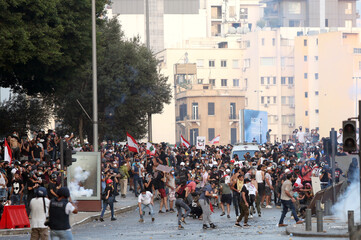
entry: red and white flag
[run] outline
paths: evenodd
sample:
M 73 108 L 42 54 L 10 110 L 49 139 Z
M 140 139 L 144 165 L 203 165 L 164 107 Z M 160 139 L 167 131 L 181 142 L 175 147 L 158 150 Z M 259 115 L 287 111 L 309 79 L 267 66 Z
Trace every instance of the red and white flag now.
M 128 133 L 126 133 L 127 135 L 127 140 L 129 151 L 139 153 L 139 147 L 135 139 Z
M 5 139 L 4 160 L 10 163 L 8 164 L 11 165 L 12 161 L 12 154 L 10 146 L 8 144 L 6 139 Z
M 220 135 L 217 136 L 210 141 L 209 144 L 213 144 L 211 145 L 216 144 L 220 142 Z
M 148 142 L 147 143 L 147 147 L 145 148 L 147 148 L 146 152 L 147 154 L 152 156 L 155 155 L 155 149 L 154 145 Z
M 190 147 L 190 143 L 181 135 L 181 143 L 184 147 L 189 148 Z

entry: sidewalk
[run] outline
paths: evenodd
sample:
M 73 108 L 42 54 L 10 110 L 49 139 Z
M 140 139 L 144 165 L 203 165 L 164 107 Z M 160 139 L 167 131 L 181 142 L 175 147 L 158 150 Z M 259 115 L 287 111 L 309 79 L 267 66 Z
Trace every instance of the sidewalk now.
M 312 218 L 312 231 L 306 231 L 305 228 L 305 224 L 301 224 L 297 225 L 296 224 L 290 225 L 286 228 L 286 233 L 289 234 L 293 234 L 293 236 L 304 237 L 308 237 L 331 238 L 348 238 L 349 236 L 348 231 L 348 227 L 347 223 L 338 222 L 337 219 L 331 216 L 325 216 L 323 222 L 323 232 L 317 232 L 317 223 L 316 218 Z
M 115 215 L 134 210 L 137 208 L 137 199 L 134 194 L 133 192 L 128 192 L 127 197 L 125 198 L 121 198 L 120 195 L 115 198 L 119 202 L 114 203 L 114 207 Z M 100 215 L 101 212 L 80 212 L 77 214 L 72 214 L 70 217 L 70 223 L 72 227 L 78 226 L 79 225 L 88 223 L 99 219 Z M 31 228 L 19 228 L 17 229 L 0 229 L 0 236 L 9 235 L 30 234 L 31 230 Z M 110 210 L 107 210 L 104 215 L 104 218 L 110 217 Z

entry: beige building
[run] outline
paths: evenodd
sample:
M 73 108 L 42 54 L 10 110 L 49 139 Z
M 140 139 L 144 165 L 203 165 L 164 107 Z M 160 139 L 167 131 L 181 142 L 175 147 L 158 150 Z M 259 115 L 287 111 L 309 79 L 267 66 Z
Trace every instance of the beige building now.
M 242 39 L 242 43 L 241 48 L 244 49 L 243 69 L 243 77 L 242 82 L 244 83 L 246 92 L 246 108 L 248 109 L 264 111 L 268 112 L 268 121 L 269 129 L 272 129 L 271 136 L 271 141 L 280 141 L 289 139 L 295 126 L 294 75 L 294 59 L 293 54 L 294 46 L 293 37 L 297 34 L 297 30 L 281 29 L 272 30 L 267 29 L 248 33 Z
M 329 136 L 329 132 L 333 127 L 337 130 L 342 127 L 342 121 L 350 117 L 356 117 L 358 112 L 356 102 L 361 99 L 361 82 L 359 78 L 361 77 L 361 45 L 359 29 L 353 29 L 353 33 L 348 31 L 330 32 L 318 34 L 319 33 L 312 33 L 307 36 L 300 36 L 295 38 L 295 84 L 296 124 L 311 129 L 319 128 L 321 136 Z
M 217 48 L 219 40 L 213 41 L 213 48 L 196 48 L 174 49 L 167 49 L 159 53 L 157 57 L 160 61 L 160 70 L 162 74 L 169 77 L 169 81 L 173 87 L 173 94 L 174 98 L 170 104 L 166 105 L 162 114 L 153 115 L 153 142 L 163 141 L 171 143 L 175 143 L 180 141 L 180 134 L 192 142 L 195 136 L 205 136 L 208 142 L 214 136 L 220 135 L 221 140 L 221 144 L 227 144 L 233 141 L 239 141 L 238 115 L 239 109 L 244 108 L 244 82 L 242 82 L 242 68 L 243 50 L 239 49 L 221 48 Z

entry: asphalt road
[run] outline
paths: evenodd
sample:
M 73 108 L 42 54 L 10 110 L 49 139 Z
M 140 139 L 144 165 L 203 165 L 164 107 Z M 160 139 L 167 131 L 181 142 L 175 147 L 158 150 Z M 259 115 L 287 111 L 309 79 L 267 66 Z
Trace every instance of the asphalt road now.
M 250 240 L 256 239 L 259 240 L 278 240 L 307 239 L 303 238 L 290 236 L 285 234 L 285 228 L 278 228 L 277 225 L 281 213 L 281 209 L 263 209 L 263 214 L 261 218 L 257 216 L 249 220 L 251 227 L 245 228 L 237 228 L 233 226 L 235 222 L 235 214 L 232 206 L 231 213 L 231 217 L 229 220 L 226 216 L 220 217 L 221 209 L 215 209 L 215 213 L 211 216 L 214 222 L 219 228 L 210 230 L 212 229 L 202 230 L 202 221 L 186 218 L 187 225 L 184 225 L 185 230 L 178 230 L 176 213 L 166 213 L 160 214 L 156 213 L 155 218 L 155 222 L 151 223 L 151 218 L 147 213 L 144 223 L 138 223 L 139 218 L 138 211 L 128 212 L 117 216 L 117 221 L 111 222 L 109 218 L 102 222 L 97 221 L 76 227 L 73 230 L 74 240 L 80 240 L 97 239 L 101 240 L 110 239 L 127 239 L 131 240 L 138 239 L 207 239 L 241 239 Z M 0 237 L 0 239 L 5 239 L 18 240 L 29 239 L 30 235 L 24 235 L 20 236 L 8 236 Z M 293 224 L 294 220 L 290 218 L 290 213 L 288 213 L 284 223 Z M 157 213 L 159 209 L 159 204 L 156 202 L 155 207 Z

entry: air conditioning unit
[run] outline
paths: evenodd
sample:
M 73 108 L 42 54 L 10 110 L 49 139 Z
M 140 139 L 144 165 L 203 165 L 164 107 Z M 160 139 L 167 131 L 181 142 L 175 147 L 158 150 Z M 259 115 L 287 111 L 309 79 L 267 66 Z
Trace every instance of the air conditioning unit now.
M 291 84 L 287 86 L 289 87 L 287 88 L 291 89 L 295 86 Z
M 278 116 L 275 116 L 274 119 L 276 121 L 278 121 L 279 117 L 278 119 Z
M 265 88 L 268 89 L 269 89 L 269 85 L 266 85 Z
M 290 108 L 295 108 L 295 104 L 290 104 Z
M 264 104 L 264 107 L 267 108 L 268 106 L 268 104 Z
M 245 72 L 247 68 L 245 66 L 244 68 L 243 66 L 242 71 Z
M 293 123 L 289 123 L 289 127 L 292 128 L 296 125 Z

